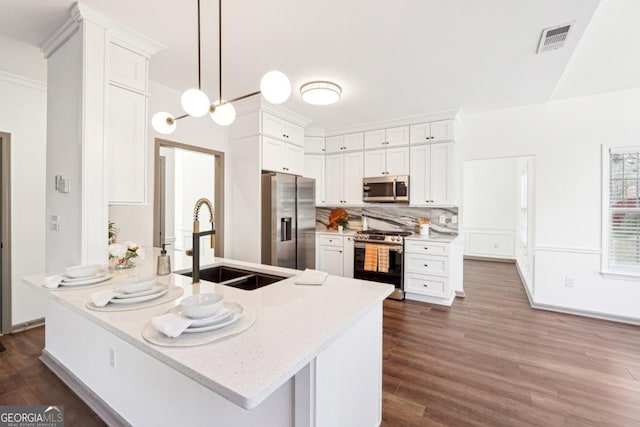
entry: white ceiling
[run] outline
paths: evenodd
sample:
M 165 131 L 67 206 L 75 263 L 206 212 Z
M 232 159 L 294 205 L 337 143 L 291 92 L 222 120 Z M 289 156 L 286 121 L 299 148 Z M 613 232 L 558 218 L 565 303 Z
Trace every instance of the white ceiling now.
M 230 98 L 258 90 L 260 76 L 270 69 L 278 69 L 290 76 L 295 94 L 284 106 L 313 120 L 312 127 L 332 129 L 346 126 L 459 108 L 472 112 L 548 101 L 552 96 L 600 0 L 547 0 L 525 1 L 501 0 L 403 0 L 392 2 L 373 0 L 269 0 L 224 0 L 223 5 L 223 97 Z M 169 1 L 165 0 L 84 0 L 86 5 L 168 46 L 151 59 L 150 78 L 155 81 L 180 90 L 196 85 L 196 0 Z M 0 35 L 38 46 L 65 20 L 73 0 L 1 0 Z M 217 91 L 217 0 L 202 0 L 203 86 L 212 99 Z M 300 100 L 298 89 L 304 82 L 316 79 L 332 80 L 343 86 L 343 98 L 337 105 L 321 107 L 305 105 Z M 541 29 L 575 20 L 566 48 L 540 55 L 535 54 Z

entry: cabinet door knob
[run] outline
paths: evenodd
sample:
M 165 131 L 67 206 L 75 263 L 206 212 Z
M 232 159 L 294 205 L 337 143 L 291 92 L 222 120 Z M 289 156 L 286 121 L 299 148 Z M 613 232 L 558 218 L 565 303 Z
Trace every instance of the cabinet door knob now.
M 423 287 L 428 287 L 428 284 L 424 283 L 426 284 L 423 284 Z
M 342 253 L 344 251 L 340 250 L 339 253 Z
M 424 264 L 425 267 L 428 267 L 428 264 Z
M 428 250 L 428 247 L 424 247 L 425 250 Z

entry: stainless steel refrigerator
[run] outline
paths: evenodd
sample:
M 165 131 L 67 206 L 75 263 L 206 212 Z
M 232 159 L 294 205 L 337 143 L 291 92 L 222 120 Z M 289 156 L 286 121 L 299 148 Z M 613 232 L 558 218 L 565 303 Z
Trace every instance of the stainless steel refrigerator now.
M 262 263 L 272 265 L 303 270 L 306 268 L 315 269 L 315 180 L 286 174 L 274 173 L 263 173 L 262 178 Z

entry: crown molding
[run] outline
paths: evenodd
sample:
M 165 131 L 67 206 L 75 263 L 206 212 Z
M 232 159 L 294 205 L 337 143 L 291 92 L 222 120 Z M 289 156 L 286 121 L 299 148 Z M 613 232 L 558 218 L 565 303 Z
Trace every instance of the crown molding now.
M 438 112 L 410 116 L 382 121 L 364 123 L 343 127 L 327 129 L 325 131 L 326 136 L 333 136 L 366 131 L 389 128 L 400 126 L 404 126 L 421 123 L 444 120 L 457 120 L 459 109 L 453 109 L 451 110 L 445 110 Z
M 305 128 L 304 133 L 306 138 L 307 137 L 324 137 L 326 136 L 326 132 L 324 129 L 318 128 Z
M 238 115 L 258 111 L 264 111 L 305 128 L 312 122 L 312 120 L 278 105 L 274 105 L 265 100 L 262 95 L 257 94 L 257 95 L 238 101 L 233 104 Z
M 166 46 L 150 38 L 131 29 L 108 17 L 99 13 L 80 2 L 76 2 L 71 7 L 69 11 L 69 18 L 42 44 L 41 49 L 45 57 L 48 58 L 74 34 L 79 28 L 82 22 L 91 22 L 105 29 L 110 39 L 126 48 L 148 57 L 163 49 L 166 49 Z
M 45 81 L 38 80 L 27 77 L 9 72 L 8 71 L 0 70 L 0 81 L 22 86 L 29 88 L 38 90 L 46 92 L 47 87 Z

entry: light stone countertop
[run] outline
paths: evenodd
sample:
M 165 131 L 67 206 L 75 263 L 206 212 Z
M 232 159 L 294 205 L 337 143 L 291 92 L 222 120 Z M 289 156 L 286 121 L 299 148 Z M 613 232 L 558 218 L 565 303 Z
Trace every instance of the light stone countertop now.
M 341 235 L 345 235 L 352 236 L 356 234 L 358 230 L 351 229 L 347 229 L 342 232 L 338 232 L 337 230 L 333 230 L 329 229 L 329 230 L 316 229 L 316 234 L 322 234 Z
M 152 316 L 160 315 L 179 303 L 180 299 L 164 305 L 129 311 L 115 312 L 101 312 L 88 310 L 85 306 L 92 293 L 108 288 L 126 277 L 154 274 L 158 248 L 147 252 L 150 256 L 136 268 L 115 272 L 114 277 L 103 285 L 61 291 L 49 290 L 40 286 L 45 275 L 37 275 L 24 278 L 27 283 L 49 297 L 80 314 L 122 339 L 245 409 L 252 409 L 258 405 L 344 333 L 362 316 L 386 298 L 394 289 L 391 285 L 333 276 L 329 276 L 322 286 L 295 286 L 293 276 L 301 272 L 295 270 L 217 258 L 204 266 L 227 265 L 279 274 L 290 278 L 250 292 L 202 281 L 200 285 L 200 293 L 215 292 L 223 295 L 227 301 L 236 302 L 250 308 L 257 313 L 257 321 L 245 332 L 202 346 L 184 348 L 156 346 L 142 339 L 142 331 Z M 157 278 L 162 283 L 184 287 L 185 292 L 183 298 L 192 294 L 194 286 L 190 282 L 190 278 L 175 273 Z M 171 261 L 175 272 L 188 263 L 179 253 Z
M 443 234 L 439 235 L 433 233 L 429 235 L 421 235 L 417 233 L 409 236 L 405 237 L 405 240 L 429 241 L 448 243 L 456 241 L 461 241 L 462 238 L 458 235 L 445 235 Z

